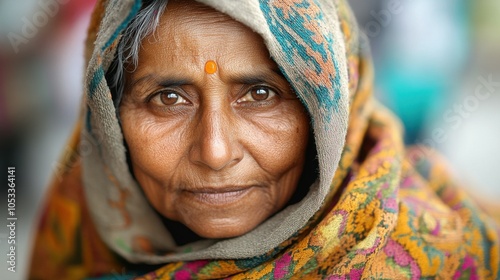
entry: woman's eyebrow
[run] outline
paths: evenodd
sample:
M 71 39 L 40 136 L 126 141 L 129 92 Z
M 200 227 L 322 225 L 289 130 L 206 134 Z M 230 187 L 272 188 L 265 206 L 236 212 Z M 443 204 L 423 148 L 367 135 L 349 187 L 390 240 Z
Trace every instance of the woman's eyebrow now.
M 231 80 L 232 82 L 240 84 L 246 84 L 248 85 L 262 83 L 270 83 L 281 84 L 287 81 L 280 70 L 277 68 L 269 68 L 262 71 L 254 71 L 250 72 L 238 73 L 232 75 Z M 129 88 L 132 89 L 140 84 L 144 83 L 158 85 L 164 87 L 174 86 L 178 86 L 190 84 L 194 84 L 195 81 L 183 78 L 179 78 L 163 76 L 152 73 L 151 74 L 147 74 L 135 80 L 132 80 Z
M 141 83 L 149 83 L 153 82 L 158 85 L 165 87 L 172 86 L 178 86 L 187 84 L 191 84 L 194 82 L 187 79 L 178 78 L 166 77 L 159 76 L 155 74 L 148 74 L 136 80 L 132 81 L 130 88 L 132 89 L 137 85 Z
M 266 83 L 270 82 L 279 84 L 287 81 L 279 69 L 274 69 L 273 67 L 272 71 L 261 71 L 254 73 L 239 73 L 231 77 L 231 80 L 239 84 L 249 84 Z

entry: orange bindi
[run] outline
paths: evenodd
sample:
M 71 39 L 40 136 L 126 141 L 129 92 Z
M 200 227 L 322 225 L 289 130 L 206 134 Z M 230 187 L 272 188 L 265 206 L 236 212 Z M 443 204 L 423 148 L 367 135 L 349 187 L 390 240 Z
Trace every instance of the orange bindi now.
M 217 65 L 215 61 L 211 60 L 210 60 L 206 62 L 205 67 L 205 72 L 208 74 L 214 74 L 217 70 Z

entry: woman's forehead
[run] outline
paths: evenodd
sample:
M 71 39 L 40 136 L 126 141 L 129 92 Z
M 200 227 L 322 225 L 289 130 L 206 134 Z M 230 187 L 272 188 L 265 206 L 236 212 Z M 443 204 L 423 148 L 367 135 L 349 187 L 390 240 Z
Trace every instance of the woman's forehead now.
M 187 23 L 196 24 L 200 24 L 214 22 L 228 22 L 229 24 L 242 25 L 242 24 L 236 21 L 229 16 L 214 9 L 206 5 L 192 0 L 182 1 L 176 0 L 178 1 L 168 1 L 165 11 L 162 16 L 162 24 L 177 24 L 180 26 Z M 199 20 L 201 18 L 204 20 Z
M 202 72 L 207 61 L 215 61 L 221 72 L 242 72 L 266 68 L 273 72 L 278 67 L 271 58 L 262 38 L 248 27 L 213 9 L 193 1 L 176 1 L 171 3 L 172 7 L 167 6 L 167 9 L 160 19 L 160 24 L 153 33 L 144 38 L 139 55 L 139 63 L 137 68 L 138 76 L 145 75 L 144 71 L 150 72 L 170 72 L 170 74 L 193 71 L 200 68 Z

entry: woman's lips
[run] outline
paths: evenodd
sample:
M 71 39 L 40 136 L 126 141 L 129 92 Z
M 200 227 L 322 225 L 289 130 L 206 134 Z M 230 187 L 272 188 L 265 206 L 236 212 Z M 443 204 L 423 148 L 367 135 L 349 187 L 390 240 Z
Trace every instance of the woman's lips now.
M 188 195 L 204 203 L 214 205 L 225 205 L 230 204 L 236 202 L 240 200 L 250 192 L 253 188 L 253 186 L 249 186 L 245 187 L 233 187 L 211 188 L 205 188 L 193 190 L 185 190 Z

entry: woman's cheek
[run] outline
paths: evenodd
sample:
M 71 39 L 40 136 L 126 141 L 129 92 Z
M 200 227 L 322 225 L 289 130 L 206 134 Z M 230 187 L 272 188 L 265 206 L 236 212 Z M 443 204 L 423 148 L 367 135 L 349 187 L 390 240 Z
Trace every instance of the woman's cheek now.
M 147 198 L 154 207 L 171 219 L 176 220 L 177 216 L 176 211 L 168 206 L 175 205 L 175 192 L 171 190 L 175 185 L 175 179 L 177 175 L 179 161 L 182 157 L 182 141 L 179 140 L 182 136 L 182 127 L 173 125 L 164 119 L 162 120 L 150 115 L 138 112 L 123 113 L 124 117 L 122 124 L 132 163 L 132 170 L 139 184 L 144 191 Z
M 302 161 L 304 158 L 309 132 L 309 120 L 306 114 L 301 111 L 287 109 L 289 110 L 281 110 L 265 117 L 256 117 L 247 122 L 247 127 L 243 130 L 248 133 L 244 136 L 248 142 L 247 145 L 249 151 L 263 169 L 273 172 L 283 172 Z
M 128 146 L 133 166 L 138 167 L 149 175 L 155 177 L 162 177 L 170 173 L 165 169 L 175 164 L 175 159 L 181 157 L 179 154 L 182 142 L 180 138 L 182 134 L 182 127 L 174 124 L 164 119 L 160 119 L 147 113 L 136 110 L 122 113 L 122 125 L 124 132 L 125 140 Z

